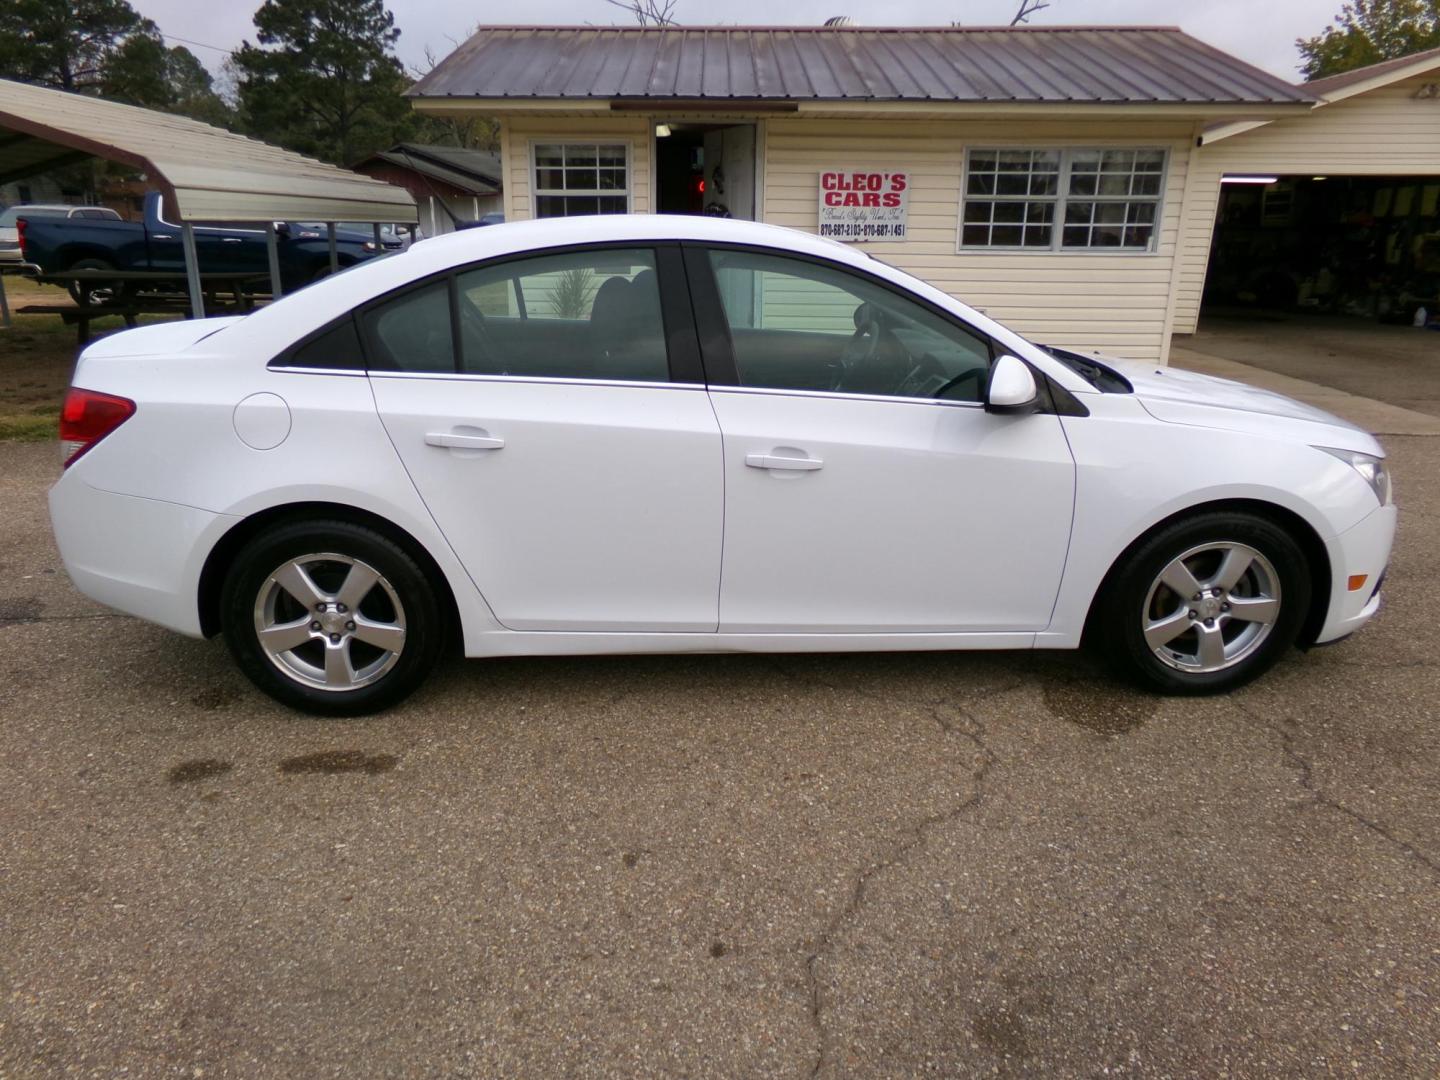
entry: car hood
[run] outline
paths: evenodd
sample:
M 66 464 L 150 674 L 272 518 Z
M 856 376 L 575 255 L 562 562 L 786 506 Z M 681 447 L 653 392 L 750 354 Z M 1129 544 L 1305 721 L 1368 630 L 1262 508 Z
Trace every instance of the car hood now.
M 1272 435 L 1289 435 L 1310 443 L 1372 454 L 1383 453 L 1373 436 L 1357 426 L 1330 413 L 1281 394 L 1234 381 L 1171 367 L 1159 367 L 1139 362 L 1104 358 L 1104 362 L 1129 380 L 1140 403 L 1153 417 L 1164 422 Z
M 192 320 L 180 320 L 143 326 L 108 335 L 88 346 L 83 355 L 87 358 L 142 356 L 169 354 L 182 351 L 220 330 L 242 320 L 242 315 Z

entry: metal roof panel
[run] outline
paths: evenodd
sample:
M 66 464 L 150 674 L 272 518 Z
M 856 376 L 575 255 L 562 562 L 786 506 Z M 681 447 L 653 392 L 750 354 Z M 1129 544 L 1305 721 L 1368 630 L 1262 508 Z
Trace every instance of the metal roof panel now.
M 1164 104 L 1298 104 L 1314 102 L 1309 93 L 1171 27 L 866 28 L 768 27 L 487 27 L 479 30 L 409 91 L 415 97 L 734 99 Z

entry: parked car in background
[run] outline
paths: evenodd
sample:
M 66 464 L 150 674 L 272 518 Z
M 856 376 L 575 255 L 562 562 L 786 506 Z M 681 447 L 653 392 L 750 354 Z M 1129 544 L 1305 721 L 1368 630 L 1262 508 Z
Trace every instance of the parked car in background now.
M 23 264 L 33 267 L 42 281 L 50 274 L 73 270 L 149 270 L 184 271 L 182 228 L 165 219 L 161 194 L 152 191 L 146 195 L 142 222 L 69 217 L 15 215 Z M 253 222 L 196 224 L 194 231 L 200 271 L 267 278 L 269 269 L 265 230 Z M 281 281 L 285 290 L 294 290 L 330 273 L 329 245 L 322 226 L 315 236 L 312 230 L 280 225 L 278 247 Z M 337 230 L 337 258 L 340 268 L 347 268 L 378 253 L 371 236 Z M 98 291 L 112 291 L 102 279 L 71 291 L 92 300 Z
M 354 714 L 390 706 L 418 685 L 452 639 L 469 655 L 1075 648 L 1087 634 L 1130 679 L 1175 695 L 1225 692 L 1258 675 L 1294 646 L 1339 640 L 1376 614 L 1397 520 L 1382 448 L 1371 435 L 1312 407 L 1228 380 L 1039 347 L 936 288 L 849 246 L 773 226 L 709 217 L 641 215 L 558 218 L 456 232 L 371 263 L 244 317 L 155 325 L 109 336 L 81 354 L 60 420 L 65 472 L 49 494 L 54 531 L 71 580 L 93 599 L 189 635 L 224 634 L 237 663 L 262 690 L 300 709 Z
M 22 261 L 16 222 L 21 215 L 31 219 L 45 218 L 66 220 L 75 219 L 86 221 L 100 220 L 119 221 L 121 216 L 112 209 L 104 207 L 36 204 L 10 207 L 0 212 L 0 265 L 18 264 Z

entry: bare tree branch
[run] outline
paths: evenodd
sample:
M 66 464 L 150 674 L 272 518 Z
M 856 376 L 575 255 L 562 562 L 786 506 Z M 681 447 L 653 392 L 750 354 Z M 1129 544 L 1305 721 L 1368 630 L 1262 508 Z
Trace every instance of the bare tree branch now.
M 609 4 L 629 12 L 641 26 L 655 26 L 660 27 L 677 25 L 675 14 L 677 0 L 604 0 Z
M 1029 17 L 1037 12 L 1048 8 L 1051 4 L 1046 0 L 1020 0 L 1020 5 L 1010 25 L 1014 26 L 1024 23 L 1028 23 Z M 616 0 L 609 0 L 609 2 L 616 2 Z

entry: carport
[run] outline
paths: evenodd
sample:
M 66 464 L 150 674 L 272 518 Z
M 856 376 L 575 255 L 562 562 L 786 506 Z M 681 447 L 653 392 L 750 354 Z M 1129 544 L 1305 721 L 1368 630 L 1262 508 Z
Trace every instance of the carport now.
M 327 224 L 332 268 L 336 263 L 334 222 L 373 222 L 378 243 L 381 223 L 413 224 L 419 221 L 413 197 L 404 189 L 184 117 L 7 80 L 0 80 L 0 183 L 19 179 L 86 157 L 98 157 L 139 169 L 162 194 L 166 210 L 181 227 L 192 315 L 203 318 L 204 306 L 193 228 L 194 222 L 262 222 L 266 233 L 272 295 L 281 296 L 276 221 L 321 221 Z

